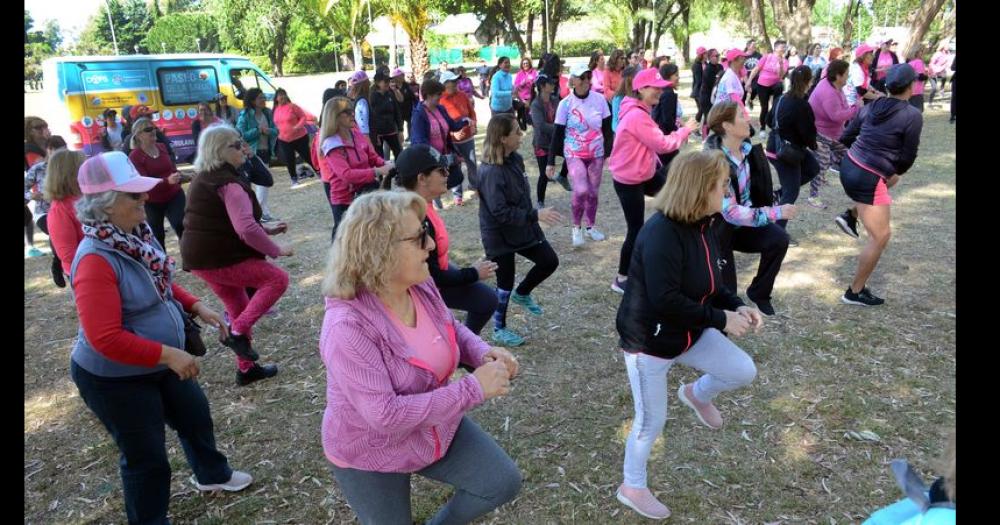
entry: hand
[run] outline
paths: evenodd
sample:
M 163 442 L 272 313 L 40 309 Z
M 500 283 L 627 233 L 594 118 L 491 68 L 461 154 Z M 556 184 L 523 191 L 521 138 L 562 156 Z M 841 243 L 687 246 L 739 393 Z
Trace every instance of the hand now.
M 480 280 L 485 280 L 493 276 L 498 266 L 495 262 L 488 260 L 480 260 L 472 266 L 477 270 Z
M 886 182 L 886 186 L 887 188 L 891 188 L 895 186 L 899 181 L 901 178 L 901 176 L 897 174 L 893 174 Z
M 265 126 L 259 126 L 259 130 L 261 134 L 268 135 L 270 134 L 270 130 L 269 127 Z
M 178 172 L 174 172 L 176 173 L 173 173 L 167 177 L 167 182 L 170 184 L 179 184 L 181 178 L 181 174 Z
M 741 306 L 735 311 L 745 317 L 754 329 L 754 332 L 758 332 L 762 326 L 763 321 L 763 317 L 758 309 L 745 306 Z
M 496 360 L 485 363 L 474 371 L 473 375 L 479 383 L 483 391 L 484 397 L 487 400 L 497 396 L 506 395 L 509 391 L 509 374 L 505 365 L 502 361 Z
M 165 345 L 163 345 L 159 362 L 159 364 L 164 364 L 174 371 L 182 381 L 196 377 L 199 373 L 199 367 L 197 361 L 194 356 L 182 350 Z
M 554 180 L 555 176 L 555 167 L 554 165 L 550 165 L 546 167 L 545 176 L 550 180 Z
M 562 220 L 562 216 L 554 208 L 549 207 L 538 210 L 538 220 L 550 226 L 552 226 L 556 224 Z
M 732 311 L 725 311 L 726 319 L 726 324 L 724 328 L 725 333 L 733 337 L 742 337 L 746 332 L 750 325 L 750 321 L 743 314 Z
M 779 206 L 779 208 L 781 211 L 781 219 L 785 219 L 787 220 L 794 219 L 797 215 L 797 209 L 796 205 L 792 204 L 784 204 Z
M 221 341 L 227 339 L 229 335 L 228 327 L 226 325 L 222 317 L 218 313 L 206 306 L 201 302 L 197 302 L 192 308 L 192 312 L 200 318 L 205 324 L 217 328 L 220 332 L 219 340 Z
M 272 226 L 264 226 L 265 232 L 269 235 L 276 235 L 281 234 L 287 232 L 287 223 L 283 222 L 280 222 Z
M 294 254 L 294 249 L 289 245 L 281 247 L 280 251 L 279 256 L 284 256 L 286 257 L 295 255 Z
M 386 173 L 391 170 L 395 168 L 395 166 L 394 161 L 388 160 L 390 161 L 385 161 L 384 166 L 386 169 Z
M 504 364 L 509 374 L 509 379 L 513 379 L 517 376 L 519 365 L 517 360 L 506 348 L 500 347 L 492 347 L 484 356 L 484 362 L 498 361 Z
M 684 125 L 688 130 L 692 132 L 698 129 L 699 129 L 700 125 L 699 125 L 698 121 L 693 118 L 689 118 L 685 124 Z
M 43 194 L 39 192 L 35 191 L 32 191 L 30 197 L 33 201 L 34 200 L 38 201 L 43 200 Z
M 386 175 L 387 175 L 390 170 L 388 163 L 387 164 L 380 167 L 378 167 L 374 168 L 374 170 L 376 177 L 382 177 Z

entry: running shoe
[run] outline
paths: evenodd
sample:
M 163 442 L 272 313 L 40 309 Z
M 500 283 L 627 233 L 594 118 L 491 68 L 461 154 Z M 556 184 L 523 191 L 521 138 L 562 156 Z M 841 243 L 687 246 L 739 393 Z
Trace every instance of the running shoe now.
M 678 390 L 678 397 L 682 403 L 692 409 L 701 423 L 713 429 L 718 429 L 722 427 L 723 421 L 721 414 L 712 402 L 704 403 L 697 401 L 693 394 L 693 385 L 690 392 L 686 388 L 692 385 L 681 384 Z
M 605 240 L 606 236 L 601 232 L 592 226 L 587 228 L 586 229 L 586 234 L 594 241 L 601 241 Z
M 857 229 L 857 218 L 852 215 L 849 209 L 835 217 L 835 222 L 844 233 L 858 240 L 859 236 Z
M 542 315 L 543 310 L 533 299 L 530 295 L 521 295 L 516 292 L 513 292 L 510 297 L 511 302 L 513 302 L 523 307 L 528 310 L 528 312 L 534 315 Z
M 649 489 L 641 489 L 642 493 L 641 497 L 629 498 L 623 494 L 624 483 L 617 490 L 616 497 L 620 502 L 627 506 L 646 518 L 661 520 L 668 518 L 671 514 L 670 510 L 653 495 Z
M 866 306 L 876 306 L 884 304 L 885 300 L 872 294 L 867 287 L 864 288 L 859 292 L 855 294 L 849 286 L 840 300 L 844 303 L 848 304 Z
M 253 367 L 246 372 L 236 371 L 236 382 L 238 386 L 245 386 L 257 381 L 275 376 L 278 372 L 277 366 L 273 364 L 264 365 L 262 366 L 257 363 L 254 363 Z
M 26 252 L 27 257 L 31 258 L 40 257 L 44 255 L 42 251 L 37 248 L 33 246 L 31 246 Z
M 627 281 L 623 281 L 616 275 L 611 285 L 611 290 L 615 292 L 620 294 L 624 294 L 627 283 Z
M 189 478 L 190 482 L 200 491 L 206 492 L 223 491 L 228 491 L 233 492 L 242 490 L 249 486 L 253 481 L 252 477 L 249 473 L 234 470 L 230 478 L 226 483 L 203 485 L 199 483 L 194 475 Z
M 809 206 L 820 209 L 826 209 L 829 207 L 818 197 L 808 197 L 807 202 Z
M 499 346 L 508 347 L 516 347 L 524 344 L 524 338 L 505 328 L 494 328 L 492 336 L 492 341 Z

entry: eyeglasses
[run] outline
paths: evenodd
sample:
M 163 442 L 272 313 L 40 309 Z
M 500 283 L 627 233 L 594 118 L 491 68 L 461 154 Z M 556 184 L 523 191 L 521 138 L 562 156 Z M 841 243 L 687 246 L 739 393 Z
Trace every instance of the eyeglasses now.
M 415 236 L 400 239 L 396 242 L 416 241 L 420 249 L 426 249 L 427 240 L 429 236 L 427 230 L 426 225 L 423 225 Z
M 143 133 L 148 133 L 155 132 L 157 128 L 153 127 L 149 127 L 142 130 L 140 131 Z

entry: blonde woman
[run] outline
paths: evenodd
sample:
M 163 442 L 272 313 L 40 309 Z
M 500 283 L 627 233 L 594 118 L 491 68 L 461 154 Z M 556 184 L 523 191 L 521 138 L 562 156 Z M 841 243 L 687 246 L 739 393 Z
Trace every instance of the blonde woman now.
M 76 214 L 74 206 L 81 194 L 77 178 L 77 174 L 86 158 L 82 152 L 63 149 L 52 153 L 47 163 L 44 191 L 44 199 L 50 203 L 49 211 L 45 216 L 45 225 L 43 229 L 49 237 L 54 256 L 53 263 L 60 263 L 59 267 L 51 267 L 53 278 L 57 285 L 65 286 L 65 276 L 69 275 L 78 245 L 83 239 L 82 225 Z
M 455 486 L 454 496 L 427 523 L 468 523 L 513 499 L 521 488 L 521 475 L 509 455 L 465 413 L 488 399 L 508 394 L 510 379 L 517 376 L 518 362 L 505 348 L 492 348 L 452 316 L 428 271 L 427 257 L 436 246 L 423 224 L 427 200 L 416 193 L 405 191 L 377 191 L 359 197 L 346 212 L 332 247 L 321 290 L 326 298 L 326 311 L 320 336 L 320 353 L 327 371 L 326 408 L 322 424 L 322 444 L 335 478 L 348 502 L 362 524 L 411 523 L 410 480 L 414 473 Z M 451 379 L 460 361 L 475 370 L 455 381 Z
M 133 123 L 130 144 L 132 150 L 129 154 L 129 159 L 142 176 L 160 179 L 160 183 L 149 191 L 149 196 L 145 204 L 147 220 L 161 246 L 165 246 L 165 238 L 164 219 L 168 220 L 179 241 L 182 237 L 184 228 L 182 224 L 186 202 L 185 194 L 181 187 L 182 176 L 178 171 L 165 144 L 156 141 L 157 128 L 149 117 L 141 117 Z
M 617 499 L 647 518 L 664 519 L 670 515 L 669 509 L 656 498 L 647 486 L 646 466 L 654 442 L 664 428 L 667 414 L 667 373 L 676 362 L 706 372 L 696 382 L 679 386 L 678 398 L 691 409 L 702 423 L 713 429 L 721 428 L 724 419 L 711 401 L 720 393 L 747 385 L 755 378 L 756 369 L 752 359 L 726 336 L 740 338 L 750 329 L 759 329 L 763 323 L 760 312 L 746 305 L 729 289 L 719 286 L 722 280 L 721 271 L 715 263 L 723 257 L 709 224 L 713 216 L 720 213 L 729 178 L 729 165 L 721 151 L 683 153 L 671 163 L 665 187 L 654 198 L 653 207 L 656 211 L 641 229 L 636 240 L 628 282 L 616 321 L 631 386 L 635 412 L 632 428 L 626 443 L 624 466 L 624 483 L 618 488 Z

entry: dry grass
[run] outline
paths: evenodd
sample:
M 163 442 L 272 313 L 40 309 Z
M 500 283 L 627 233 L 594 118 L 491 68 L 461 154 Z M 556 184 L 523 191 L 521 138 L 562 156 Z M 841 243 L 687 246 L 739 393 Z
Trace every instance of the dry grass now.
M 900 496 L 886 466 L 891 458 L 906 457 L 929 477 L 955 416 L 955 209 L 954 130 L 939 110 L 927 113 L 920 159 L 894 193 L 894 238 L 870 284 L 889 301 L 883 308 L 865 309 L 840 305 L 839 297 L 853 273 L 861 243 L 839 233 L 830 219 L 848 203 L 835 176 L 822 195 L 832 206 L 825 212 L 806 207 L 790 229 L 802 245 L 790 250 L 777 284 L 774 301 L 781 315 L 768 321 L 763 332 L 740 342 L 758 363 L 759 377 L 750 387 L 720 396 L 718 403 L 728 421 L 723 431 L 709 431 L 671 396 L 669 422 L 650 462 L 650 486 L 674 510 L 673 523 L 855 523 Z M 614 500 L 633 406 L 612 320 L 621 297 L 609 290 L 625 225 L 608 176 L 603 184 L 598 222 L 610 239 L 573 251 L 567 225 L 546 230 L 562 261 L 558 272 L 535 292 L 547 314 L 531 319 L 512 304 L 510 326 L 530 336 L 529 344 L 516 350 L 525 371 L 508 397 L 487 403 L 472 414 L 518 462 L 526 481 L 518 499 L 484 521 L 492 523 L 640 523 L 644 520 Z M 263 318 L 255 332 L 264 361 L 280 364 L 279 377 L 244 389 L 234 386 L 232 356 L 220 346 L 204 358 L 200 380 L 212 404 L 218 442 L 234 467 L 251 470 L 257 481 L 243 494 L 200 495 L 185 481 L 190 474 L 175 436 L 167 432 L 173 473 L 172 519 L 179 523 L 348 523 L 353 520 L 321 452 L 319 429 L 325 402 L 325 375 L 316 349 L 323 311 L 319 285 L 332 220 L 316 181 L 292 192 L 283 169 L 276 169 L 272 211 L 289 223 L 297 254 L 280 262 L 293 278 L 276 316 Z M 49 282 L 47 258 L 25 260 L 25 523 L 118 523 L 124 518 L 115 446 L 79 397 L 68 375 L 68 355 L 78 327 L 70 296 Z M 467 264 L 481 256 L 475 199 L 467 207 L 445 210 L 455 261 Z M 416 479 L 413 499 L 414 519 L 427 519 L 449 495 L 450 488 Z M 218 307 L 219 301 L 192 275 L 180 273 L 177 281 Z M 569 214 L 569 195 L 552 184 L 548 201 Z M 748 284 L 756 259 L 737 256 L 741 286 Z M 695 371 L 678 366 L 670 384 L 695 379 Z M 878 442 L 856 438 L 863 430 L 878 434 Z M 525 145 L 532 183 L 537 175 Z M 175 238 L 170 234 L 170 251 L 177 253 Z M 528 263 L 518 260 L 520 276 Z

